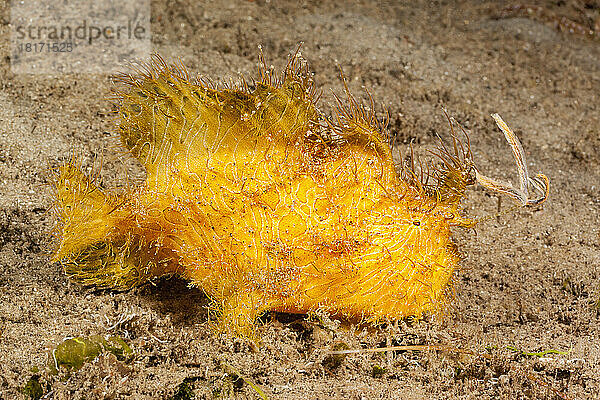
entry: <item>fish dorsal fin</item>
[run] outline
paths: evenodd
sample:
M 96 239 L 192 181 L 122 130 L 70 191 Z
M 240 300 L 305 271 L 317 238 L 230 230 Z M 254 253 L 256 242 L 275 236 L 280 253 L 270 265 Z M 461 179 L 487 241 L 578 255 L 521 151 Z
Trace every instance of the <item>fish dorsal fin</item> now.
M 256 171 L 259 163 L 270 160 L 276 165 L 289 156 L 299 138 L 304 136 L 312 124 L 316 124 L 317 114 L 314 104 L 314 90 L 306 86 L 305 77 L 301 72 L 288 73 L 279 81 L 272 82 L 258 81 L 252 91 L 245 82 L 233 87 L 220 90 L 209 82 L 189 80 L 189 75 L 182 67 L 166 65 L 160 58 L 154 58 L 152 62 L 144 66 L 144 71 L 136 76 L 124 75 L 119 80 L 127 85 L 118 92 L 121 140 L 124 145 L 146 168 L 148 175 L 148 188 L 162 192 L 178 184 L 176 176 L 194 176 L 201 180 L 207 174 L 225 175 L 229 165 L 234 174 L 231 179 L 241 180 L 239 170 Z M 246 164 L 243 170 L 232 165 L 239 162 Z

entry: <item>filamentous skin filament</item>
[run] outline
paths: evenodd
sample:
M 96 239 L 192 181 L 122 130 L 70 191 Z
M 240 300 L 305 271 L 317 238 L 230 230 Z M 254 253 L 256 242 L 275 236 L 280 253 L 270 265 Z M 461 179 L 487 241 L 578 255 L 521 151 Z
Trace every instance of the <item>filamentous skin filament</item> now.
M 524 206 L 542 203 L 548 196 L 548 180 L 543 174 L 530 179 L 519 140 L 498 115 L 493 115 L 513 150 L 519 172 L 519 189 L 482 175 L 473 164 L 469 145 L 463 144 L 452 130 L 453 148 L 449 150 L 441 144 L 437 152 L 442 162 L 428 175 L 434 178 L 432 185 L 410 164 L 394 165 L 384 130 L 371 108 L 362 107 L 349 93 L 346 102 L 339 99 L 334 118 L 325 118 L 316 107 L 318 95 L 312 75 L 297 51 L 279 78 L 267 67 L 261 55 L 258 80 L 228 88 L 192 78 L 182 66 L 167 65 L 158 55 L 134 73 L 119 76 L 118 107 L 121 142 L 148 172 L 146 182 L 140 187 L 117 192 L 102 189 L 72 161 L 57 169 L 54 186 L 58 244 L 54 257 L 72 278 L 87 285 L 125 290 L 165 275 L 177 275 L 203 290 L 210 299 L 221 328 L 236 335 L 251 336 L 256 317 L 267 310 L 308 313 L 319 310 L 374 322 L 384 319 L 398 319 L 440 309 L 444 304 L 459 257 L 450 237 L 450 226 L 472 227 L 476 221 L 460 216 L 458 208 L 467 186 L 478 182 L 490 189 L 508 195 Z

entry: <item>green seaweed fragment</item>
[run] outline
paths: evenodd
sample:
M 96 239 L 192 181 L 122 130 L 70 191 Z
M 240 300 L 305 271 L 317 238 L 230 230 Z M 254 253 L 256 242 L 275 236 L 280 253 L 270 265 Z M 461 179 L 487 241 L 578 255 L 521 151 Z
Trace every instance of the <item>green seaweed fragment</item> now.
M 335 370 L 339 368 L 343 363 L 347 355 L 348 354 L 330 354 L 322 360 L 322 365 L 331 370 Z M 333 345 L 333 351 L 343 351 L 350 350 L 350 346 L 343 342 L 339 342 Z
M 255 383 L 249 378 L 243 375 L 235 368 L 231 365 L 226 362 L 221 360 L 220 363 L 221 368 L 230 376 L 232 385 L 235 388 L 240 389 L 244 383 L 251 387 L 262 400 L 268 400 L 268 397 L 259 385 Z
M 190 382 L 193 381 L 187 378 L 183 380 L 183 381 L 178 387 L 177 391 L 173 396 L 168 399 L 170 400 L 193 400 L 195 396 L 194 392 L 190 386 Z
M 371 374 L 373 378 L 380 378 L 384 376 L 387 371 L 387 369 L 386 368 L 379 365 L 373 365 L 372 368 Z
M 109 336 L 103 343 L 104 349 L 109 352 L 116 356 L 117 359 L 121 361 L 126 361 L 130 359 L 133 354 L 132 349 L 127 345 L 123 339 L 117 336 Z
M 123 361 L 129 359 L 133 352 L 131 348 L 118 336 L 109 336 L 107 339 L 99 335 L 95 335 L 88 338 L 77 337 L 65 340 L 52 351 L 49 366 L 50 373 L 56 375 L 60 368 L 65 368 L 69 371 L 75 371 L 81 368 L 85 363 L 93 360 L 104 352 L 112 353 L 119 360 Z
M 528 356 L 543 357 L 549 354 L 554 354 L 565 355 L 569 353 L 571 351 L 561 351 L 553 349 L 537 352 L 526 352 L 513 346 L 507 346 L 506 349 L 510 350 L 524 356 Z
M 25 386 L 20 389 L 21 393 L 27 396 L 32 400 L 38 400 L 43 396 L 44 392 L 42 387 L 39 381 L 40 375 L 33 375 L 28 381 Z

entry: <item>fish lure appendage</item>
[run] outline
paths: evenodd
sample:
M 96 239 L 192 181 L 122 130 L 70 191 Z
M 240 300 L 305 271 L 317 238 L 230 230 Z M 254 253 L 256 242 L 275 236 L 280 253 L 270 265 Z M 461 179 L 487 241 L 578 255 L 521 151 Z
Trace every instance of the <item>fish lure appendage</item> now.
M 54 188 L 58 243 L 54 256 L 73 279 L 88 285 L 125 290 L 165 275 L 174 275 L 190 281 L 210 297 L 221 328 L 237 335 L 252 336 L 256 317 L 267 311 L 311 313 L 317 310 L 372 321 L 418 316 L 443 306 L 459 257 L 450 237 L 450 226 L 472 226 L 473 221 L 460 216 L 457 208 L 467 186 L 475 182 L 511 197 L 525 206 L 542 203 L 548 195 L 548 180 L 544 175 L 529 178 L 520 142 L 498 116 L 494 117 L 513 149 L 520 177 L 519 188 L 485 177 L 472 165 L 470 148 L 454 138 L 452 150 L 439 146 L 442 165 L 433 172 L 434 185 L 427 185 L 412 166 L 403 165 L 397 172 L 383 130 L 372 112 L 358 103 L 350 94 L 347 102 L 338 101 L 335 120 L 323 117 L 315 105 L 318 94 L 311 74 L 299 53 L 292 56 L 282 76 L 275 76 L 261 61 L 259 80 L 224 89 L 203 80 L 192 79 L 184 67 L 168 65 L 157 55 L 134 75 L 121 75 L 117 101 L 122 145 L 146 167 L 147 179 L 142 187 L 120 192 L 102 189 L 76 165 L 64 164 L 56 173 Z M 530 199 L 531 192 L 540 192 L 541 196 Z

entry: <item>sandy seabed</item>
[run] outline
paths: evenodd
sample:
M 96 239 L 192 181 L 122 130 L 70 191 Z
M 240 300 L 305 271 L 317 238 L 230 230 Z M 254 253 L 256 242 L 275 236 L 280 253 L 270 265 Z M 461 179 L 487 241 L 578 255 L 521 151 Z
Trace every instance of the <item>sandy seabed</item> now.
M 446 136 L 449 129 L 441 108 L 445 107 L 470 133 L 475 162 L 485 174 L 516 182 L 511 151 L 489 115 L 497 111 L 522 139 L 531 173 L 544 172 L 551 180 L 551 198 L 540 208 L 518 210 L 477 225 L 476 232 L 457 230 L 453 237 L 464 257 L 456 276 L 452 306 L 446 314 L 379 328 L 354 327 L 347 323 L 279 314 L 264 317 L 258 330 L 263 343 L 258 347 L 210 332 L 205 295 L 173 279 L 128 292 L 97 291 L 69 281 L 57 264 L 50 261 L 52 223 L 48 169 L 68 159 L 74 148 L 88 167 L 99 153 L 104 155 L 102 175 L 106 186 L 116 186 L 127 175 L 143 180 L 141 168 L 116 149 L 117 139 L 109 99 L 111 83 L 108 75 L 16 75 L 11 72 L 9 54 L 10 6 L 0 5 L 0 359 L 0 399 L 25 398 L 19 391 L 40 367 L 39 379 L 50 399 L 183 399 L 184 385 L 199 399 L 261 397 L 241 376 L 259 386 L 270 399 L 512 399 L 597 398 L 600 388 L 600 236 L 600 39 L 562 32 L 551 19 L 521 14 L 498 18 L 504 5 L 492 2 L 423 2 L 376 5 L 367 2 L 225 1 L 218 3 L 182 0 L 170 2 L 152 1 L 152 49 L 168 60 L 181 59 L 190 70 L 216 79 L 256 76 L 258 44 L 279 70 L 300 41 L 322 93 L 322 110 L 331 110 L 332 92 L 343 93 L 336 63 L 342 65 L 353 93 L 366 100 L 363 85 L 389 110 L 389 129 L 399 150 L 414 140 L 417 148 L 434 144 L 437 132 Z M 44 372 L 49 352 L 66 338 L 108 334 L 122 336 L 134 350 L 133 359 L 123 363 L 107 352 L 72 374 L 53 377 Z M 447 350 L 350 354 L 335 368 L 326 352 L 341 342 L 354 349 L 399 345 L 445 345 Z M 547 2 L 535 3 L 555 16 L 563 16 L 584 25 L 600 13 L 599 2 Z M 471 190 L 464 203 L 465 215 L 483 217 L 497 213 L 497 197 L 479 187 Z M 525 355 L 555 349 L 567 354 Z

